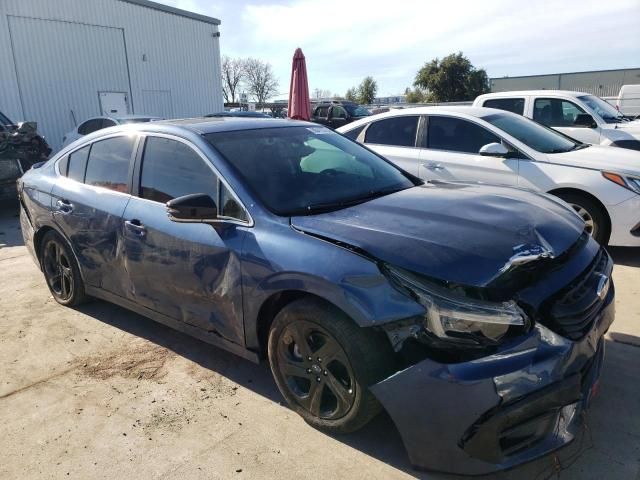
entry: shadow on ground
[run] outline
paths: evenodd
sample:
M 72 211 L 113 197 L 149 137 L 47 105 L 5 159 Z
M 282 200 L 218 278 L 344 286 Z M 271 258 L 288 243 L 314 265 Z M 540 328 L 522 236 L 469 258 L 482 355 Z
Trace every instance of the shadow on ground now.
M 513 479 L 526 478 L 544 479 L 553 477 L 560 472 L 563 479 L 596 478 L 579 473 L 603 470 L 602 456 L 587 453 L 604 445 L 619 445 L 623 442 L 628 442 L 628 430 L 635 427 L 629 425 L 627 429 L 616 427 L 615 423 L 624 423 L 621 417 L 626 410 L 632 415 L 639 407 L 637 382 L 629 381 L 629 375 L 633 375 L 633 371 L 620 369 L 620 365 L 635 365 L 638 371 L 640 364 L 640 348 L 631 345 L 639 339 L 613 337 L 617 340 L 606 340 L 607 355 L 604 366 L 600 394 L 595 400 L 587 418 L 588 429 L 572 444 L 556 454 L 506 472 L 477 478 Z M 99 300 L 79 307 L 80 311 L 100 321 L 164 347 L 217 373 L 274 402 L 283 403 L 267 364 L 257 365 L 114 305 Z M 450 475 L 419 472 L 411 467 L 398 432 L 388 415 L 382 414 L 359 432 L 334 438 L 346 445 L 418 478 L 456 479 L 465 477 Z M 614 400 L 617 405 L 615 422 L 611 421 L 610 400 Z M 575 470 L 574 464 L 580 464 L 580 470 Z M 624 478 L 613 475 L 607 478 Z
M 614 260 L 615 263 L 621 265 L 635 267 L 640 267 L 640 248 L 636 247 L 609 247 L 608 250 Z
M 0 207 L 0 248 L 24 245 L 20 228 L 20 224 L 18 219 L 19 213 L 18 202 L 7 201 L 2 205 Z

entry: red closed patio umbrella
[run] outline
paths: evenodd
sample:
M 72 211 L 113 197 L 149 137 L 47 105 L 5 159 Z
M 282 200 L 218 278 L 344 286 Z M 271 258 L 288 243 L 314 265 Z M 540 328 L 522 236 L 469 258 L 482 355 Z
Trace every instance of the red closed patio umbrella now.
M 300 48 L 296 48 L 293 58 L 291 78 L 289 93 L 288 112 L 288 117 L 293 119 L 304 120 L 310 120 L 310 104 L 306 65 L 304 54 Z

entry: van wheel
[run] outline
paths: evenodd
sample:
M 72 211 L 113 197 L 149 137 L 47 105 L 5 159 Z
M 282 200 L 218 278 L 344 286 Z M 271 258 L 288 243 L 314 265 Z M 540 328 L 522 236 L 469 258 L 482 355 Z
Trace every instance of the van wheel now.
M 72 252 L 66 241 L 55 231 L 48 231 L 42 239 L 40 256 L 45 277 L 47 284 L 52 295 L 57 302 L 66 306 L 75 306 L 84 302 L 87 298 L 79 269 Z
M 585 222 L 585 229 L 595 240 L 604 246 L 608 243 L 610 235 L 610 230 L 608 218 L 605 211 L 594 201 L 586 196 L 575 193 L 561 193 L 556 195 L 569 204 Z
M 273 322 L 268 338 L 268 355 L 273 376 L 279 389 L 291 408 L 304 418 L 308 424 L 331 433 L 346 433 L 359 430 L 383 409 L 368 388 L 394 372 L 394 359 L 389 342 L 382 335 L 368 329 L 359 327 L 340 311 L 322 302 L 312 299 L 301 299 L 291 303 L 280 311 Z

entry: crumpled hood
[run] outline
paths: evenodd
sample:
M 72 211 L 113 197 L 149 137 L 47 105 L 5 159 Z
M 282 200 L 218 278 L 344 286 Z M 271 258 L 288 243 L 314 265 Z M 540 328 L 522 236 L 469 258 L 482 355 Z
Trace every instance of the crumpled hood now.
M 301 231 L 355 246 L 384 262 L 440 280 L 478 287 L 487 285 L 523 246 L 542 247 L 557 257 L 576 242 L 584 229 L 583 221 L 560 201 L 551 196 L 513 188 L 459 183 L 438 183 L 415 187 L 335 212 L 291 218 L 292 226 Z
M 558 154 L 548 154 L 547 158 L 550 162 L 573 166 L 602 170 L 606 170 L 640 176 L 640 152 L 634 150 L 597 145 L 591 145 L 589 147 Z

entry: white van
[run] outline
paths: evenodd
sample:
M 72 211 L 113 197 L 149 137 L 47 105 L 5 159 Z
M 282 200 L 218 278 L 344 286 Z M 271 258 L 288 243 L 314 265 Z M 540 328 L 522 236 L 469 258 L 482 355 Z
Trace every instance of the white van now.
M 620 90 L 616 103 L 616 108 L 627 117 L 635 117 L 640 116 L 640 85 L 623 85 Z
M 494 108 L 510 111 L 532 119 L 584 143 L 607 145 L 636 150 L 640 150 L 640 120 L 630 121 L 612 105 L 599 97 L 582 92 L 555 90 L 531 90 L 493 93 L 482 95 L 475 99 L 473 106 Z

